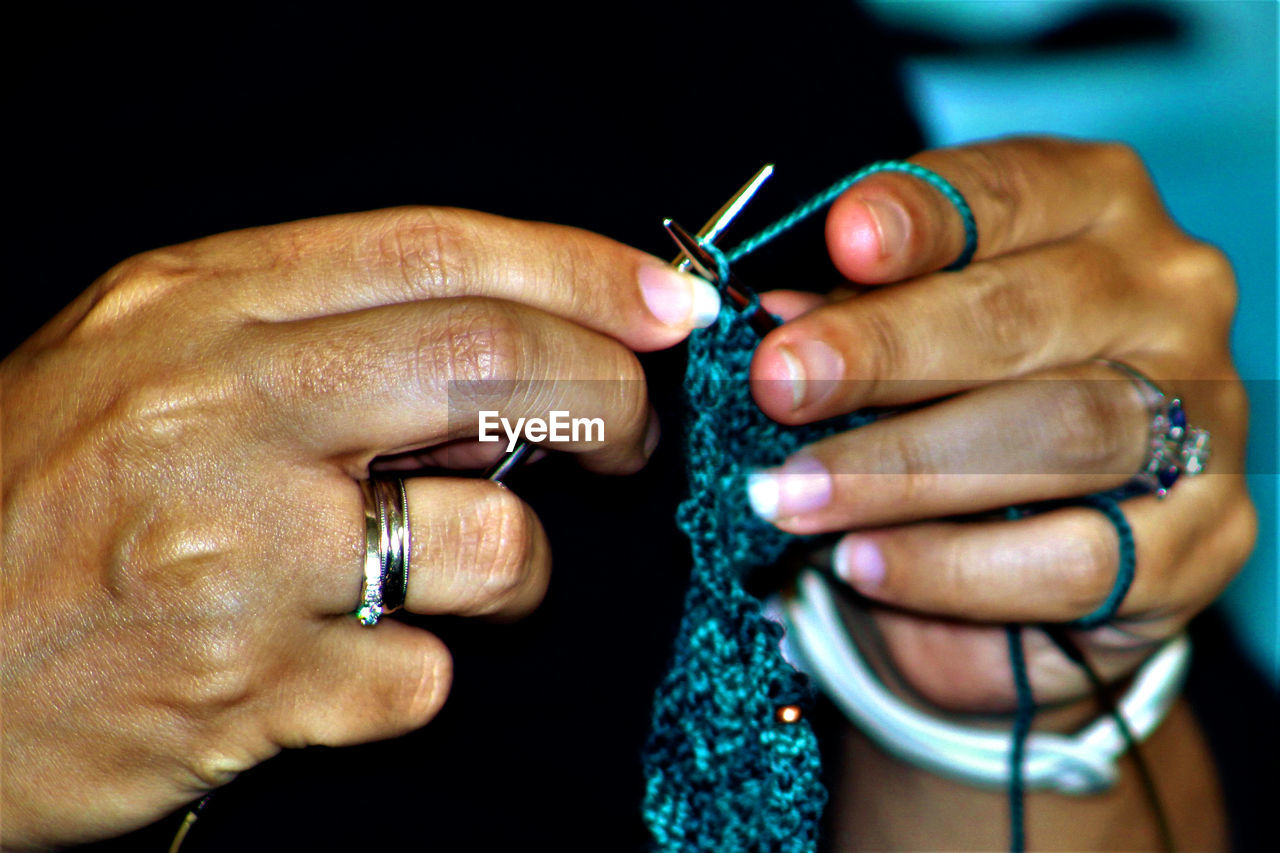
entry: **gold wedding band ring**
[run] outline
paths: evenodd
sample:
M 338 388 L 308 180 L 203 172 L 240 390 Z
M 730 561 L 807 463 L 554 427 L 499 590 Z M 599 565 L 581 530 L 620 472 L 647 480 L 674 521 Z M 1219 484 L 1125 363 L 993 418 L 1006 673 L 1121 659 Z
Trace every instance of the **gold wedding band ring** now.
M 364 506 L 365 551 L 360 602 L 353 614 L 366 628 L 376 625 L 380 618 L 401 608 L 404 604 L 407 593 L 411 546 L 406 488 L 402 479 L 391 480 L 367 480 L 360 483 Z

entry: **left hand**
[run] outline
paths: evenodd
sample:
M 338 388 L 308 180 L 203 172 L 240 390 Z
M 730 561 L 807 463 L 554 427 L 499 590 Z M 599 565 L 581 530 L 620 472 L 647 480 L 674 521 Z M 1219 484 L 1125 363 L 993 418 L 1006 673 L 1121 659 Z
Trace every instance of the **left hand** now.
M 765 413 L 785 424 L 805 423 L 867 407 L 911 407 L 908 411 L 815 443 L 765 478 L 763 510 L 780 528 L 800 534 L 849 531 L 835 551 L 835 569 L 865 597 L 886 605 L 874 614 L 896 669 L 922 697 L 949 710 L 1008 710 L 1014 699 L 1002 622 L 1067 622 L 1093 611 L 1108 595 L 1117 572 L 1118 542 L 1110 522 L 1093 508 L 1061 508 L 1012 522 L 976 515 L 1008 506 L 1081 496 L 1123 485 L 1144 463 L 1151 415 L 1134 383 L 1100 360 L 1124 362 L 1183 400 L 1191 423 L 1212 433 L 1213 453 L 1205 475 L 1179 480 L 1164 501 L 1149 495 L 1123 503 L 1138 551 L 1136 578 L 1114 622 L 1076 637 L 1104 679 L 1120 679 L 1213 600 L 1243 563 L 1255 542 L 1256 517 L 1242 477 L 1247 412 L 1244 390 L 1232 365 L 1228 341 L 1237 296 L 1230 266 L 1219 251 L 1188 236 L 1171 220 L 1139 158 L 1125 146 L 1023 138 L 921 154 L 911 159 L 943 176 L 965 196 L 975 213 L 979 238 L 976 257 L 962 272 L 942 272 L 963 247 L 962 222 L 952 205 L 933 187 L 909 175 L 882 172 L 856 184 L 834 204 L 827 222 L 827 244 L 836 267 L 857 286 L 825 298 L 781 290 L 766 296 L 765 305 L 789 320 L 761 343 L 752 365 L 753 394 Z M 1034 693 L 1041 704 L 1069 700 L 1087 692 L 1082 675 L 1037 632 L 1029 633 L 1026 646 Z

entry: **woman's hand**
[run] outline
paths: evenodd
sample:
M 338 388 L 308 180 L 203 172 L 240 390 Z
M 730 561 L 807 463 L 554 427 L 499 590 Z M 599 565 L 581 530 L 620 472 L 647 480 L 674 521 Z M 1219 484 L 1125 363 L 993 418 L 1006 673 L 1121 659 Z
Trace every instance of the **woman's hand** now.
M 753 503 L 761 514 L 793 533 L 849 531 L 835 551 L 834 569 L 860 593 L 886 606 L 874 614 L 896 669 L 922 697 L 949 710 L 1010 709 L 1014 697 L 1002 622 L 1065 622 L 1087 615 L 1106 599 L 1117 573 L 1118 541 L 1110 522 L 1091 508 L 1061 508 L 1011 522 L 980 515 L 1006 506 L 1076 497 L 1123 485 L 1140 469 L 1148 446 L 1151 416 L 1135 383 L 1103 360 L 1126 363 L 1184 401 L 1190 422 L 1213 433 L 1213 455 L 1205 475 L 1179 481 L 1165 500 L 1145 496 L 1122 504 L 1136 539 L 1137 575 L 1114 623 L 1079 635 L 1088 656 L 1108 680 L 1121 677 L 1213 600 L 1243 563 L 1254 542 L 1256 520 L 1242 477 L 1247 401 L 1229 357 L 1228 336 L 1236 298 L 1232 272 L 1220 252 L 1184 234 L 1169 217 L 1138 157 L 1124 146 L 1048 139 L 1016 139 L 922 154 L 912 159 L 943 176 L 965 195 L 975 214 L 979 238 L 975 260 L 961 272 L 939 272 L 957 257 L 963 244 L 962 222 L 952 205 L 927 183 L 903 174 L 880 173 L 855 185 L 833 205 L 826 228 L 834 265 L 859 286 L 825 300 L 792 292 L 771 293 L 765 304 L 790 319 L 761 343 L 751 368 L 755 398 L 767 414 L 784 423 L 804 423 L 870 406 L 908 408 L 872 425 L 816 443 L 753 482 Z M 1032 687 L 1039 702 L 1069 701 L 1087 690 L 1083 676 L 1036 631 L 1027 638 Z
M 481 465 L 502 448 L 474 443 L 480 409 L 512 419 L 556 411 L 605 419 L 604 441 L 559 445 L 599 472 L 626 473 L 643 466 L 658 437 L 635 351 L 669 347 L 714 318 L 720 302 L 710 286 L 638 251 L 586 232 L 453 210 L 405 209 L 328 218 L 225 234 L 132 258 L 112 270 L 3 363 L 3 544 L 4 846 L 37 847 L 106 837 L 145 824 L 285 747 L 348 744 L 393 736 L 422 725 L 436 713 L 450 688 L 450 656 L 437 637 L 392 619 L 368 630 L 349 615 L 359 601 L 364 547 L 360 480 L 376 456 L 449 444 L 432 458 Z M 545 588 L 550 562 L 545 534 L 529 508 L 512 493 L 486 480 L 439 477 L 407 481 L 413 550 L 407 609 L 419 613 L 519 615 L 536 605 Z

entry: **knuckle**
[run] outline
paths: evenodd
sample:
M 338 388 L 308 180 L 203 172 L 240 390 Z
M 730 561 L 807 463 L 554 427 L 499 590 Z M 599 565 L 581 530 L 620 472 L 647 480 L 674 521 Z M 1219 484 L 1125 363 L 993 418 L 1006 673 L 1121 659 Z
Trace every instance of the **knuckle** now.
M 254 597 L 248 595 L 239 575 L 222 559 L 230 550 L 214 524 L 205 528 L 177 522 L 172 514 L 155 514 L 132 531 L 111 558 L 104 583 L 119 613 L 147 637 L 164 674 L 155 685 L 171 707 L 180 708 L 189 719 L 200 720 L 250 700 L 261 688 L 258 669 L 264 636 L 256 627 L 265 624 L 256 619 Z
M 88 309 L 73 331 L 73 337 L 89 336 L 115 328 L 176 291 L 193 280 L 197 275 L 195 261 L 184 247 L 178 246 L 146 252 L 121 261 L 109 270 L 97 281 L 95 295 Z
M 510 393 L 510 382 L 522 375 L 525 362 L 525 332 L 515 314 L 504 304 L 493 300 L 467 299 L 452 304 L 439 323 L 423 330 L 415 350 L 415 370 L 419 387 L 437 387 L 443 382 L 449 383 L 451 390 L 466 398 L 480 402 L 504 399 Z
M 1237 281 L 1233 267 L 1225 253 L 1217 247 L 1207 243 L 1192 240 L 1178 255 L 1181 281 L 1187 289 L 1189 298 L 1195 301 L 1197 311 L 1209 310 L 1215 319 L 1229 321 L 1234 316 L 1239 298 Z
M 1124 180 L 1149 181 L 1148 169 L 1142 157 L 1134 147 L 1124 142 L 1106 141 L 1091 144 L 1092 153 L 1097 158 L 1100 170 Z
M 251 636 L 233 629 L 210 626 L 202 631 L 183 657 L 182 671 L 173 688 L 177 700 L 188 709 L 203 716 L 212 714 L 243 703 L 256 693 L 257 674 L 251 647 Z M 219 622 L 226 626 L 239 624 L 229 616 Z
M 428 208 L 405 208 L 395 212 L 385 226 L 374 233 L 372 249 L 375 261 L 382 269 L 392 272 L 402 282 L 406 301 L 437 297 L 449 294 L 452 282 L 477 280 L 478 275 L 473 240 L 467 228 L 459 218 Z
M 901 320 L 890 315 L 889 311 L 878 304 L 867 303 L 858 319 L 856 328 L 852 334 L 844 335 L 835 330 L 821 335 L 819 339 L 835 341 L 842 340 L 858 341 L 861 345 L 855 352 L 855 358 L 859 363 L 849 367 L 848 374 L 868 378 L 877 392 L 880 385 L 906 373 L 914 353 L 909 350 L 909 345 L 903 334 Z
M 146 284 L 167 281 L 173 274 L 181 272 L 188 267 L 183 261 L 177 247 L 172 247 L 144 252 L 121 261 L 109 269 L 101 278 L 102 290 L 122 290 L 132 287 L 140 287 Z
M 896 483 L 895 496 L 900 505 L 910 507 L 929 501 L 931 495 L 936 492 L 938 474 L 929 445 L 914 434 L 900 430 L 893 430 L 887 440 L 889 444 L 881 458 L 892 460 L 893 479 Z
M 121 449 L 152 452 L 191 445 L 209 432 L 210 425 L 219 422 L 229 410 L 228 401 L 235 393 L 236 379 L 212 368 L 197 374 L 176 373 L 171 375 L 152 373 L 121 389 L 105 413 Z
M 1092 174 L 1104 176 L 1110 193 L 1110 200 L 1103 218 L 1113 221 L 1134 217 L 1141 222 L 1167 222 L 1168 218 L 1144 160 L 1133 146 L 1123 142 L 1109 141 L 1086 144 L 1086 162 Z
M 1025 268 L 1021 265 L 984 264 L 971 270 L 973 286 L 972 297 L 968 302 L 968 324 L 978 338 L 990 342 L 990 351 L 1018 360 L 1025 360 L 1046 344 L 1044 329 L 1050 327 L 1054 311 L 1049 298 L 1058 292 L 1051 288 L 1038 287 L 1023 279 Z
M 1200 279 L 1214 282 L 1235 282 L 1235 275 L 1233 267 L 1227 255 L 1217 246 L 1204 242 L 1196 241 L 1195 264 L 1201 270 Z
M 246 756 L 239 757 L 231 755 L 225 748 L 207 748 L 193 748 L 187 761 L 187 769 L 196 787 L 201 790 L 210 790 L 226 785 L 232 781 L 243 771 L 257 763 L 258 758 Z
M 175 583 L 149 585 L 144 600 L 134 596 L 120 606 L 131 610 L 133 619 L 147 627 L 143 629 L 157 660 L 163 661 L 162 675 L 156 679 L 155 689 L 162 702 L 193 723 L 204 722 L 252 700 L 262 688 L 258 670 L 260 634 L 245 629 L 247 606 L 230 585 L 209 578 L 182 584 L 180 597 L 174 594 Z
M 1026 158 L 1020 157 L 1000 146 L 979 146 L 959 150 L 962 154 L 958 161 L 969 183 L 977 189 L 976 196 L 994 215 L 991 221 L 1001 223 L 1000 229 L 1016 229 L 1021 221 L 1020 211 L 1027 206 L 1024 201 L 1031 195 L 1032 178 Z M 1020 235 L 1010 234 L 1012 244 L 1021 243 Z
M 1124 427 L 1133 420 L 1134 413 L 1126 403 L 1127 389 L 1117 382 L 1084 380 L 1044 383 L 1042 404 L 1034 412 L 1037 422 L 1043 424 L 1049 469 L 1045 473 L 1073 473 L 1110 472 L 1131 460 L 1140 443 L 1133 432 Z
M 1186 345 L 1203 344 L 1206 330 L 1212 330 L 1217 340 L 1224 341 L 1238 307 L 1239 293 L 1235 272 L 1227 256 L 1217 247 L 1190 237 L 1171 226 L 1167 235 L 1159 244 L 1158 260 L 1147 286 L 1155 297 L 1166 301 L 1191 318 L 1192 322 L 1171 324 L 1167 334 L 1187 336 Z

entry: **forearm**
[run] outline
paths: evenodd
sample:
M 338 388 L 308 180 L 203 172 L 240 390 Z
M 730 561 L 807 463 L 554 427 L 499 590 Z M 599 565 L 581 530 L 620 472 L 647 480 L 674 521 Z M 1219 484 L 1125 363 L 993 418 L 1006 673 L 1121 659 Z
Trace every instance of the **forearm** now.
M 841 782 L 832 793 L 829 816 L 831 850 L 1007 850 L 1009 842 L 1008 798 L 1006 792 L 988 791 L 954 782 L 888 756 L 853 728 L 845 728 L 840 744 Z M 1160 844 L 1156 824 L 1129 755 L 1120 760 L 1120 779 L 1112 790 L 1088 797 L 1038 792 L 1026 796 L 1026 828 L 1030 849 L 1113 850 L 1157 850 Z M 1211 850 L 1227 848 L 1227 825 L 1217 775 L 1199 727 L 1185 702 L 1179 702 L 1143 747 L 1143 754 L 1151 768 L 1178 850 Z

